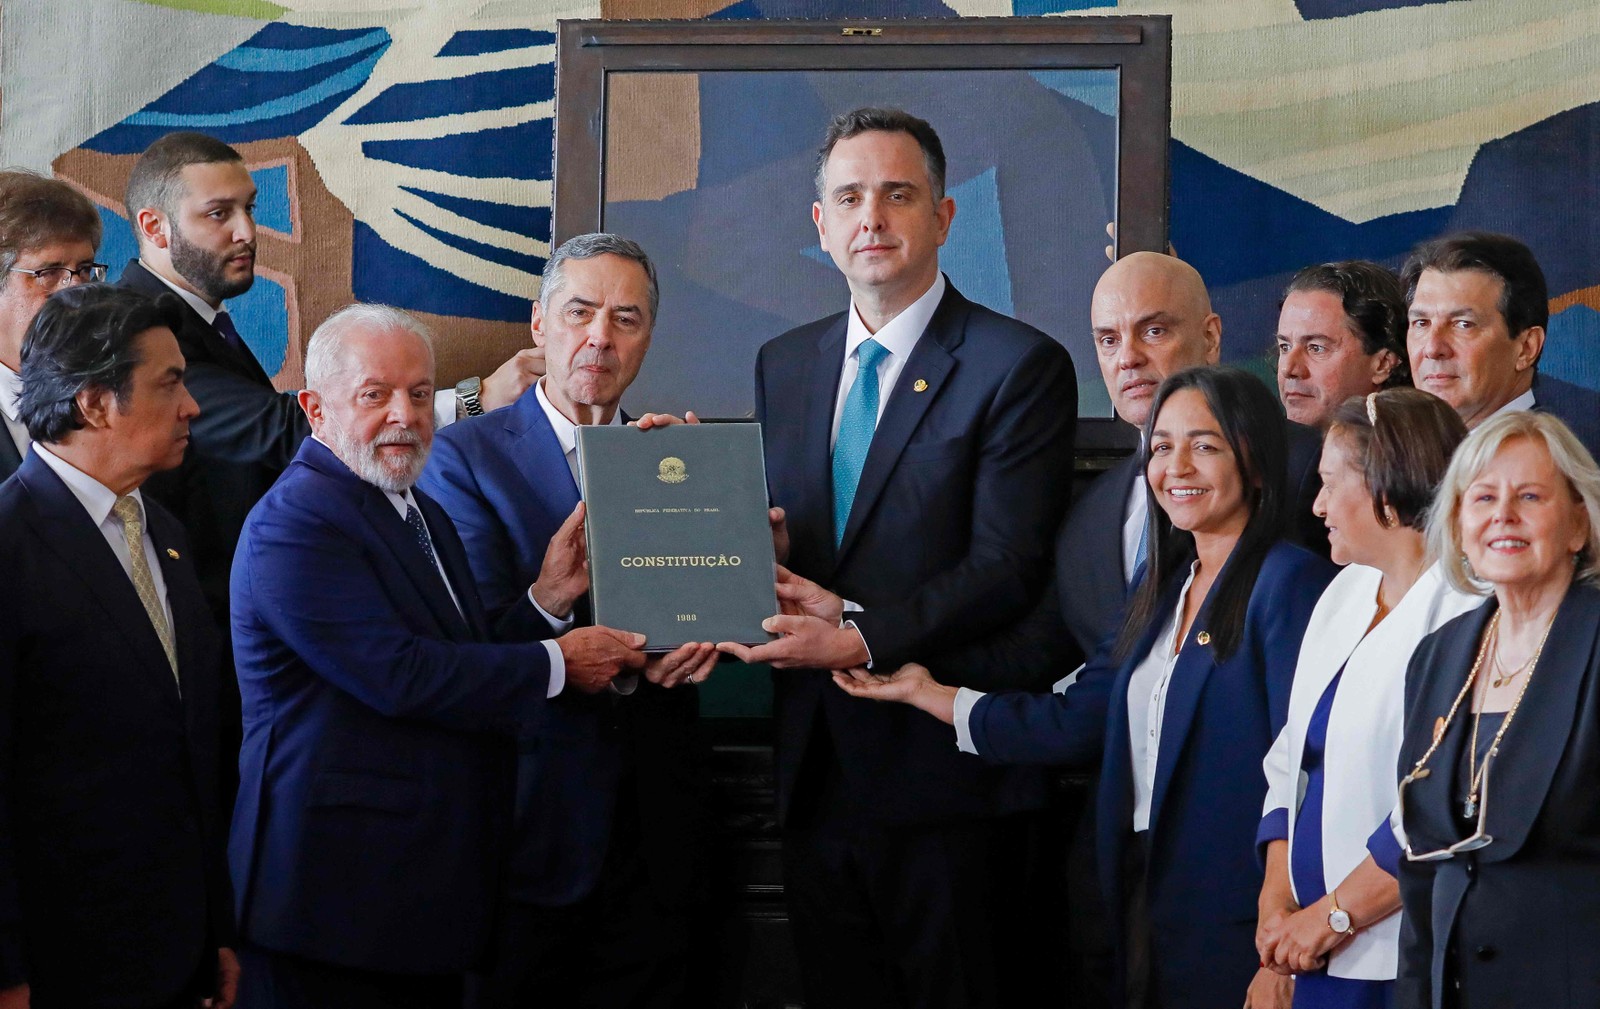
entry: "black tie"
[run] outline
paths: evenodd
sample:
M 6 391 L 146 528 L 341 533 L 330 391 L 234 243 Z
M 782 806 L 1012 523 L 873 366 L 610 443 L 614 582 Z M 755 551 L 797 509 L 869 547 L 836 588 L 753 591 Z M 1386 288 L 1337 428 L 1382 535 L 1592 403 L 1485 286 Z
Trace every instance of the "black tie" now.
M 224 311 L 218 313 L 214 320 L 214 327 L 230 347 L 247 358 L 253 360 L 254 356 L 240 335 L 228 313 Z

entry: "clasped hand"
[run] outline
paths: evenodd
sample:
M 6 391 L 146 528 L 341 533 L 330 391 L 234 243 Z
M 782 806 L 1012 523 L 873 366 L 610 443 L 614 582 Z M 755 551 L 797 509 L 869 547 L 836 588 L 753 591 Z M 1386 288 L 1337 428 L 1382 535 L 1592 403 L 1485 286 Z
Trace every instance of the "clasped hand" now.
M 780 669 L 799 668 L 842 669 L 865 664 L 869 658 L 865 643 L 856 629 L 840 624 L 845 609 L 841 597 L 777 564 L 776 592 L 780 613 L 763 621 L 763 630 L 781 635 L 775 640 L 755 647 L 733 642 L 720 642 L 717 649 L 748 663 L 766 663 Z M 774 523 L 774 531 L 782 520 L 780 515 Z
M 1263 967 L 1283 975 L 1288 975 L 1321 969 L 1326 963 L 1327 956 L 1354 933 L 1336 933 L 1329 927 L 1327 919 L 1330 908 L 1325 906 L 1325 900 L 1320 900 L 1303 909 L 1287 908 L 1262 920 L 1257 931 L 1257 945 Z

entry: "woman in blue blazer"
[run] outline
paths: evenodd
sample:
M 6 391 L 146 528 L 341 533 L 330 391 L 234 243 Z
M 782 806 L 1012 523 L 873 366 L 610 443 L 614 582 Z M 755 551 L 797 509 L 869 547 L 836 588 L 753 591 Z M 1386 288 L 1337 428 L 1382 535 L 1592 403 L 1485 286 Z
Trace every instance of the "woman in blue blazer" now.
M 1259 765 L 1283 723 L 1302 635 L 1316 600 L 1337 570 L 1327 561 L 1280 540 L 1287 525 L 1285 420 L 1275 399 L 1256 378 L 1235 368 L 1200 368 L 1177 373 L 1160 386 L 1143 435 L 1149 501 L 1148 560 L 1121 627 L 1061 694 L 985 694 L 936 684 L 921 665 L 906 665 L 889 677 L 858 670 L 835 674 L 835 682 L 855 696 L 910 703 L 955 726 L 958 746 L 995 763 L 1102 766 L 1096 809 L 1099 870 L 1118 950 L 1121 1004 L 1180 1009 L 1237 1009 L 1248 998 L 1261 1007 L 1285 1000 L 1288 980 L 1260 968 L 1253 940 L 1261 876 L 1254 841 L 1264 794 Z

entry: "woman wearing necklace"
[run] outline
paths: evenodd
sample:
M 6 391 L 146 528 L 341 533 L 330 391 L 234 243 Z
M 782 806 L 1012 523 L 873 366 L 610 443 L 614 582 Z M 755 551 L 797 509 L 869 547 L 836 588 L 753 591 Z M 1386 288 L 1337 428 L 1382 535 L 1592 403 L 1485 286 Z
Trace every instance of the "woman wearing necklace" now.
M 1259 969 L 1253 942 L 1256 899 L 1262 875 L 1253 850 L 1263 788 L 1258 767 L 1283 721 L 1302 634 L 1316 600 L 1337 570 L 1327 561 L 1281 540 L 1287 520 L 1285 422 L 1274 397 L 1254 376 L 1233 368 L 1196 368 L 1170 376 L 1157 391 L 1144 432 L 1150 554 L 1117 638 L 1103 646 L 1062 694 L 984 693 L 938 685 L 921 665 L 906 665 L 888 677 L 857 670 L 833 679 L 853 696 L 909 703 L 956 727 L 955 744 L 996 764 L 1102 765 L 1096 809 L 1097 851 L 1124 997 L 1118 1004 L 1143 1009 L 1238 1009 Z M 1282 992 L 1288 979 L 1266 978 Z
M 1333 561 L 1347 565 L 1321 597 L 1308 626 L 1297 665 L 1286 724 L 1264 763 L 1269 791 L 1257 841 L 1266 847 L 1266 878 L 1261 894 L 1257 945 L 1264 964 L 1282 974 L 1296 974 L 1292 1003 L 1298 1009 L 1384 1009 L 1389 1006 L 1397 967 L 1400 851 L 1388 822 L 1394 803 L 1394 769 L 1400 744 L 1406 663 L 1422 638 L 1482 600 L 1449 587 L 1438 564 L 1429 563 L 1423 529 L 1436 490 L 1467 429 L 1452 407 L 1430 394 L 1399 387 L 1348 401 L 1335 411 L 1318 467 L 1324 484 L 1314 508 L 1328 526 Z
M 1491 598 L 1421 642 L 1408 667 L 1397 822 L 1404 849 L 1400 879 L 1404 911 L 1396 1004 L 1404 1009 L 1463 1009 L 1490 1006 L 1589 1009 L 1600 1003 L 1600 683 L 1600 470 L 1562 422 L 1547 414 L 1513 412 L 1486 421 L 1461 445 L 1447 473 L 1429 524 L 1429 539 L 1453 585 Z

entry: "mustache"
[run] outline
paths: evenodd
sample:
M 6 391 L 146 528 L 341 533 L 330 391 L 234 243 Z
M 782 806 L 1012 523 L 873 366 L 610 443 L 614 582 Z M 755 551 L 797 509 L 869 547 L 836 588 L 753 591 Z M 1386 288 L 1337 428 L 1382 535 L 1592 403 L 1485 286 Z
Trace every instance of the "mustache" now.
M 370 443 L 373 447 L 380 447 L 392 445 L 420 446 L 422 442 L 421 436 L 416 432 L 409 429 L 398 429 L 379 433 Z

